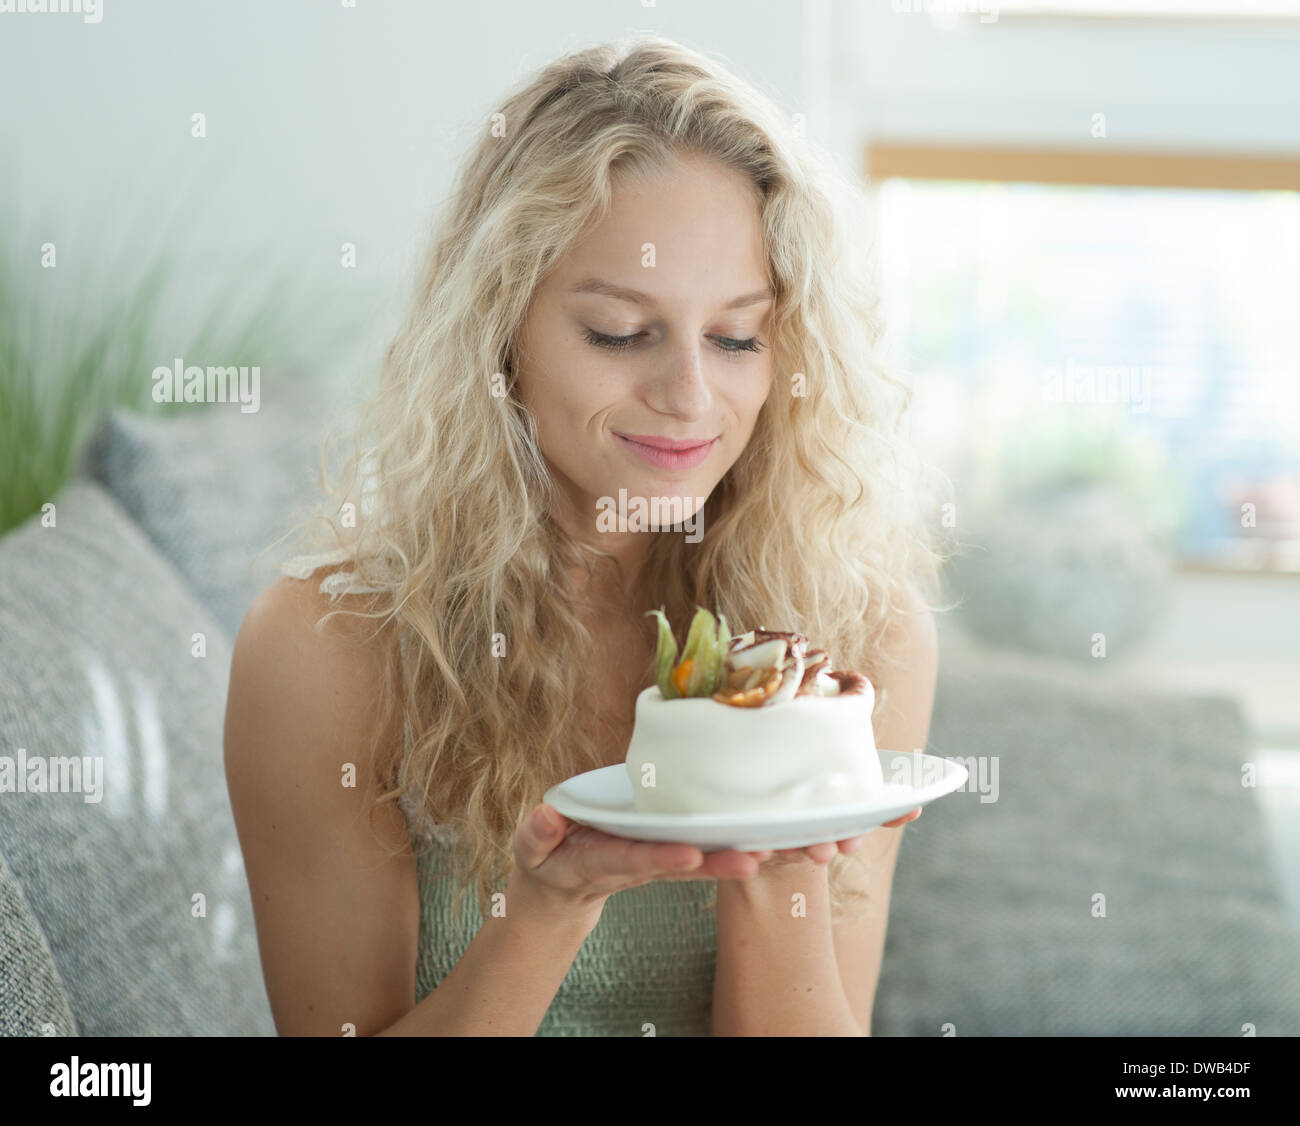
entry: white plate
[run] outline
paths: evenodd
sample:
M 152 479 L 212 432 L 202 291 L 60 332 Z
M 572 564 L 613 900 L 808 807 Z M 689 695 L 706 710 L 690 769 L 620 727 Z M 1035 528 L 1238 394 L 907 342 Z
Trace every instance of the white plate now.
M 886 787 L 875 801 L 854 805 L 764 813 L 672 814 L 639 812 L 635 809 L 633 788 L 623 763 L 581 773 L 549 789 L 543 799 L 568 819 L 615 836 L 646 841 L 693 844 L 704 852 L 732 849 L 744 851 L 796 848 L 851 837 L 868 831 L 962 787 L 969 773 L 960 763 L 936 756 L 907 752 L 878 750 Z

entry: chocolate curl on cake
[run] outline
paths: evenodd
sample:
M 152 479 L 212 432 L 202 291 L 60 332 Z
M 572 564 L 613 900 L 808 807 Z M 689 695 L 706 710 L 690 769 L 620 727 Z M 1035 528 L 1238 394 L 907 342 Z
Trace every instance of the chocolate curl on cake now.
M 757 641 L 753 630 L 732 640 L 723 668 L 723 685 L 711 696 L 716 701 L 738 707 L 758 707 L 767 704 L 782 686 L 788 646 L 787 640 L 778 636 Z
M 803 675 L 795 695 L 826 695 L 827 680 L 830 669 L 830 661 L 827 653 L 820 649 L 811 651 L 805 655 Z
M 867 677 L 858 671 L 832 671 L 828 674 L 839 686 L 838 695 L 864 695 L 873 690 Z
M 728 654 L 725 663 L 728 668 L 736 670 L 750 670 L 756 672 L 760 670 L 777 669 L 783 667 L 789 647 L 785 639 L 778 638 L 757 642 L 753 642 L 733 648 Z M 756 676 L 753 681 L 749 686 L 757 680 Z
M 799 696 L 872 695 L 874 688 L 863 674 L 853 671 L 833 671 L 828 653 L 821 649 L 808 650 L 808 638 L 799 632 L 756 629 L 733 636 L 726 635 L 724 627 L 719 633 L 714 653 L 725 652 L 711 696 L 715 701 L 736 707 L 760 707 L 787 702 Z
M 806 641 L 794 643 L 782 669 L 782 676 L 780 684 L 767 703 L 774 704 L 787 702 L 793 699 L 802 682 L 805 667 L 804 652 Z
M 742 649 L 750 648 L 760 643 L 778 640 L 784 640 L 789 648 L 793 648 L 796 644 L 806 647 L 809 639 L 801 633 L 789 631 L 771 631 L 760 628 L 735 636 L 731 642 L 731 652 L 735 653 Z
M 723 687 L 712 695 L 719 702 L 740 707 L 756 707 L 785 702 L 795 697 L 804 680 L 804 652 L 808 638 L 795 632 L 755 630 L 734 638 L 724 666 Z

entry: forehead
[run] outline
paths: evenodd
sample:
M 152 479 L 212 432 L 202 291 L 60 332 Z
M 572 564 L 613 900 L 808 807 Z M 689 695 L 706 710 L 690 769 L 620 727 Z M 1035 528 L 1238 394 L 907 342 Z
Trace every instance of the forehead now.
M 687 291 L 727 301 L 765 286 L 768 274 L 757 188 L 740 173 L 716 161 L 694 157 L 674 159 L 663 172 L 645 177 L 616 173 L 610 209 L 557 264 L 556 281 L 566 289 L 594 276 L 654 296 Z

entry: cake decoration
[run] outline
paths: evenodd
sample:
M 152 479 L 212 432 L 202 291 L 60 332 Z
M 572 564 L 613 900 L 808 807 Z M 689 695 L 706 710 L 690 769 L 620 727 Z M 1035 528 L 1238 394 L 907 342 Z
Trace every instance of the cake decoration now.
M 658 618 L 657 684 L 664 699 L 705 696 L 734 707 L 758 707 L 778 704 L 803 695 L 832 696 L 869 691 L 870 684 L 860 672 L 833 672 L 828 654 L 823 649 L 808 650 L 808 638 L 800 633 L 759 628 L 732 638 L 725 617 L 698 607 L 690 628 L 680 663 L 677 659 L 677 644 L 663 609 L 648 611 Z
M 873 684 L 860 671 L 834 670 L 826 650 L 809 648 L 809 638 L 798 632 L 756 629 L 732 636 L 725 618 L 698 607 L 680 653 L 663 608 L 647 612 L 659 618 L 655 684 L 638 694 L 634 727 L 625 762 L 638 811 L 668 813 L 771 812 L 842 806 L 869 801 L 884 783 L 870 721 L 875 700 Z

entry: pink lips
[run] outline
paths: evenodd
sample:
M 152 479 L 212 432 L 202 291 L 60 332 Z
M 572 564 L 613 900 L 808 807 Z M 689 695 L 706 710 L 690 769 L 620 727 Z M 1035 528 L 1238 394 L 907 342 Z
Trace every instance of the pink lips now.
M 650 435 L 625 435 L 615 432 L 616 437 L 626 445 L 630 451 L 656 467 L 668 469 L 689 469 L 701 464 L 708 457 L 717 439 L 703 440 L 673 440 Z

